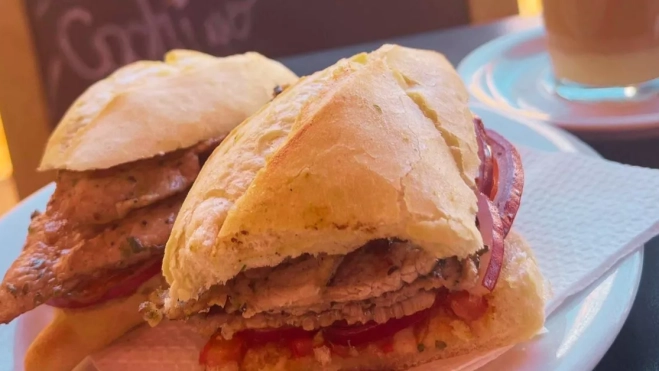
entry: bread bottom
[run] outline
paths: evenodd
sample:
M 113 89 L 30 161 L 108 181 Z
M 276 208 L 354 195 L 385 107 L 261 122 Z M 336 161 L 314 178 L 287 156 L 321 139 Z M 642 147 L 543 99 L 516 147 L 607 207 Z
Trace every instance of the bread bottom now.
M 130 330 L 144 321 L 138 311 L 139 305 L 148 299 L 148 294 L 161 284 L 162 277 L 158 275 L 145 282 L 132 296 L 111 301 L 90 308 L 74 309 L 55 309 L 55 314 L 51 323 L 42 330 L 27 350 L 25 357 L 25 371 L 70 371 L 87 356 L 105 347 Z

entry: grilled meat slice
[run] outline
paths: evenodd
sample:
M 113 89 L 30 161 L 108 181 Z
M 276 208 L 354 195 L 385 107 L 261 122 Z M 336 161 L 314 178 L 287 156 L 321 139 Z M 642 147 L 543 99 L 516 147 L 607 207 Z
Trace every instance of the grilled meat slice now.
M 409 289 L 407 294 L 396 295 L 395 299 L 385 305 L 375 305 L 365 302 L 357 302 L 341 303 L 333 306 L 332 308 L 319 313 L 309 312 L 298 315 L 294 315 L 286 313 L 261 313 L 249 318 L 225 313 L 218 313 L 202 314 L 191 317 L 188 322 L 196 328 L 203 335 L 210 336 L 219 329 L 224 337 L 229 339 L 237 332 L 248 329 L 278 328 L 287 326 L 300 327 L 306 330 L 313 330 L 329 326 L 337 322 L 344 322 L 348 324 L 365 323 L 372 321 L 379 323 L 384 323 L 390 319 L 403 317 L 431 307 L 437 294 L 437 290 L 425 290 L 414 287 Z
M 156 322 L 164 316 L 171 319 L 189 318 L 193 321 L 203 317 L 212 321 L 207 326 L 219 328 L 228 333 L 246 328 L 277 327 L 288 325 L 312 328 L 331 325 L 333 321 L 346 320 L 350 323 L 361 323 L 371 320 L 382 323 L 389 319 L 411 314 L 432 305 L 430 298 L 440 289 L 458 290 L 469 289 L 478 283 L 477 259 L 470 258 L 461 260 L 455 257 L 439 260 L 435 259 L 422 249 L 410 243 L 385 240 L 375 240 L 346 256 L 314 256 L 305 255 L 276 266 L 247 270 L 225 285 L 216 285 L 193 302 L 165 304 L 167 297 L 157 297 L 149 304 L 145 304 L 142 309 L 146 317 Z
M 152 259 L 162 254 L 176 216 L 184 199 L 184 195 L 179 195 L 156 204 L 136 210 L 120 221 L 105 226 L 73 226 L 59 214 L 54 215 L 48 212 L 37 216 L 32 220 L 26 244 L 21 254 L 8 270 L 0 289 L 0 323 L 5 323 L 45 302 L 55 295 L 63 295 L 68 293 L 82 281 L 94 279 L 110 272 Z
M 68 222 L 76 224 L 103 224 L 122 219 L 131 211 L 157 202 L 187 190 L 195 180 L 200 170 L 201 165 L 211 150 L 218 146 L 218 139 L 203 142 L 193 147 L 151 158 L 121 165 L 108 169 L 81 172 L 59 171 L 56 182 L 57 187 L 50 201 Z
M 203 163 L 222 139 L 218 138 L 201 142 L 193 147 L 115 167 L 109 169 L 80 172 L 63 171 L 58 174 L 56 189 L 43 214 L 34 213 L 23 251 L 7 272 L 0 288 L 0 323 L 6 323 L 54 297 L 75 298 L 80 295 L 88 295 L 93 288 L 102 289 L 109 276 L 126 273 L 125 269 L 139 269 L 143 263 L 162 259 L 163 250 L 188 189 L 196 178 Z

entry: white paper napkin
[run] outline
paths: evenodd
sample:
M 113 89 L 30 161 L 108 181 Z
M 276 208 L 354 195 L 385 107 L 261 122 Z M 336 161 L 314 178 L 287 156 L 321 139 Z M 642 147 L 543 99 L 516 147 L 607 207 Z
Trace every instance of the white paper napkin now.
M 659 233 L 659 171 L 655 170 L 618 164 L 591 157 L 562 153 L 546 153 L 522 149 L 526 180 L 522 205 L 514 225 L 527 239 L 534 251 L 543 274 L 551 283 L 554 295 L 547 308 L 549 314 L 568 297 L 580 291 L 602 275 L 618 261 Z
M 524 164 L 526 179 L 521 209 L 515 222 L 515 228 L 524 235 L 534 250 L 542 272 L 551 285 L 554 294 L 547 307 L 549 314 L 568 297 L 582 290 L 603 274 L 618 261 L 659 233 L 659 171 L 633 167 L 575 154 L 540 152 L 522 148 L 521 152 Z M 143 328 L 130 334 L 90 359 L 99 371 L 158 369 L 163 370 L 195 370 L 199 350 L 205 341 L 187 329 L 184 325 L 166 324 L 153 329 Z M 476 369 L 502 353 L 505 349 L 432 365 L 435 371 L 441 366 L 453 370 Z

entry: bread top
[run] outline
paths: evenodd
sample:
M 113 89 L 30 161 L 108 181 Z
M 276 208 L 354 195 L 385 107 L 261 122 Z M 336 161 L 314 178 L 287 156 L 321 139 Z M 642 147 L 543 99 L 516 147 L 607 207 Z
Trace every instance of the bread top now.
M 103 169 L 188 147 L 207 139 L 224 135 L 270 100 L 275 86 L 293 83 L 298 78 L 284 66 L 257 53 L 249 53 L 220 58 L 189 50 L 174 50 L 167 54 L 164 61 L 140 61 L 125 66 L 88 88 L 70 107 L 49 139 L 39 170 L 63 169 L 77 171 Z
M 360 54 L 300 80 L 235 129 L 206 162 L 181 209 L 166 247 L 163 269 L 172 299 L 185 301 L 194 298 L 214 284 L 222 284 L 244 269 L 277 265 L 287 258 L 309 253 L 346 254 L 375 238 L 396 237 L 416 243 L 439 257 L 466 256 L 482 248 L 481 236 L 475 225 L 477 202 L 474 190 L 479 161 L 472 117 L 467 105 L 468 95 L 456 72 L 443 56 L 434 52 L 386 45 L 371 54 Z

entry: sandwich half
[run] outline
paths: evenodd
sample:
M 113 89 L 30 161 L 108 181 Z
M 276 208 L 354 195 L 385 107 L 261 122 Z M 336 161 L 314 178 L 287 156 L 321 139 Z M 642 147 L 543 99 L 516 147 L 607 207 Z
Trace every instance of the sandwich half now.
M 26 370 L 70 370 L 88 354 L 101 348 L 141 322 L 138 307 L 153 289 L 162 283 L 161 265 L 164 247 L 183 199 L 211 152 L 233 128 L 271 99 L 274 87 L 295 82 L 297 77 L 282 65 L 255 53 L 219 58 L 188 50 L 177 50 L 168 53 L 164 62 L 141 61 L 126 66 L 89 88 L 69 109 L 47 143 L 40 170 L 56 170 L 56 188 L 44 213 L 33 213 L 23 251 L 7 272 L 0 287 L 0 323 L 10 322 L 21 314 L 43 304 L 57 307 L 54 319 L 40 334 L 28 350 L 25 361 Z
M 298 81 L 234 130 L 209 158 L 183 204 L 165 249 L 163 272 L 170 287 L 141 306 L 144 317 L 154 325 L 164 319 L 185 320 L 210 338 L 199 357 L 206 370 L 399 370 L 437 360 L 512 345 L 533 337 L 544 326 L 544 283 L 529 246 L 511 228 L 522 197 L 523 171 L 519 153 L 502 137 L 486 129 L 467 107 L 468 93 L 453 68 L 441 54 L 387 44 L 372 53 L 357 55 Z

